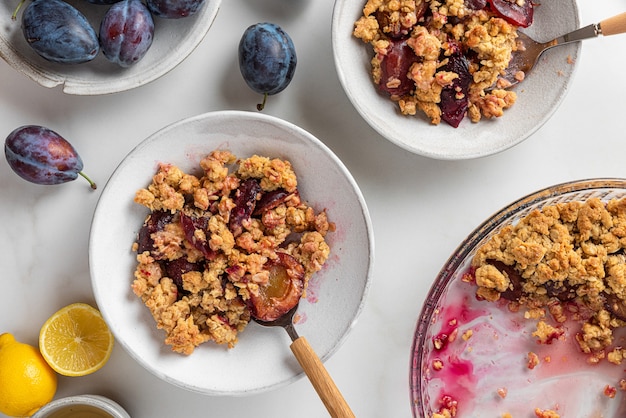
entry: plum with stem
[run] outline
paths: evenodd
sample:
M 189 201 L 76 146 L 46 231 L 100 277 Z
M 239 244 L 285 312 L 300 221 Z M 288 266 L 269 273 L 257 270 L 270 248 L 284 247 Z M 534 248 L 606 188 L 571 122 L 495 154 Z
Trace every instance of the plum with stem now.
M 238 49 L 238 58 L 240 71 L 245 81 L 252 90 L 263 95 L 263 102 L 256 107 L 259 111 L 263 109 L 268 95 L 273 95 L 279 93 L 287 87 L 293 78 L 297 63 L 296 51 L 292 40 L 286 32 L 278 25 L 271 23 L 258 23 L 247 28 L 240 41 Z
M 59 184 L 75 180 L 79 175 L 88 181 L 92 189 L 96 189 L 96 184 L 82 172 L 83 168 L 83 161 L 72 145 L 59 134 L 45 127 L 36 125 L 26 125 L 16 129 L 8 135 L 5 141 L 5 158 L 14 172 L 27 181 L 38 184 L 47 185 Z

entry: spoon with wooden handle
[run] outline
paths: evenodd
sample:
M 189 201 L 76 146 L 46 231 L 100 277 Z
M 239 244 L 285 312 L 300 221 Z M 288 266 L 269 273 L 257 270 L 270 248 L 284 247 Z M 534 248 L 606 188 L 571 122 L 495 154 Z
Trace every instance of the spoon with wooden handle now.
M 508 67 L 496 83 L 496 87 L 501 88 L 508 88 L 522 81 L 526 75 L 530 72 L 537 62 L 540 56 L 547 50 L 556 46 L 563 45 L 596 37 L 600 35 L 606 36 L 620 34 L 626 32 L 626 12 L 625 12 L 603 20 L 599 23 L 594 23 L 563 35 L 550 41 L 542 43 L 536 41 L 521 32 L 518 32 L 518 40 L 519 49 L 513 53 Z
M 332 418 L 355 418 L 354 414 L 345 400 L 321 361 L 304 337 L 298 335 L 293 324 L 293 317 L 298 307 L 297 303 L 293 308 L 279 318 L 272 321 L 263 321 L 252 316 L 256 322 L 264 326 L 277 326 L 282 327 L 286 330 L 292 341 L 290 348 L 321 399 Z

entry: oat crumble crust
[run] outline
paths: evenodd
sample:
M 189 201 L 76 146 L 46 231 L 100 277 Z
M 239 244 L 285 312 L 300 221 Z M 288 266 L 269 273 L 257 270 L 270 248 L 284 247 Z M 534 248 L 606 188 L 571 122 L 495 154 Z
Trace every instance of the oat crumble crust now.
M 466 7 L 463 0 L 367 0 L 362 15 L 355 23 L 353 35 L 371 46 L 375 52 L 371 62 L 373 82 L 379 84 L 381 77 L 381 63 L 389 45 L 388 34 L 400 28 L 410 32 L 408 43 L 419 59 L 409 70 L 409 78 L 415 83 L 415 90 L 401 97 L 391 96 L 403 115 L 414 115 L 419 111 L 424 112 L 435 126 L 441 122 L 441 111 L 439 107 L 442 89 L 458 76 L 454 73 L 440 70 L 447 62 L 446 56 L 450 56 L 454 47 L 450 40 L 454 40 L 477 55 L 469 67 L 473 79 L 470 85 L 468 116 L 474 123 L 484 118 L 501 117 L 505 109 L 510 108 L 518 98 L 515 92 L 506 90 L 507 85 L 497 85 L 498 76 L 508 67 L 512 52 L 518 49 L 516 27 L 485 10 L 476 11 Z M 427 8 L 428 18 L 419 17 L 423 8 Z M 399 80 L 387 80 L 387 85 L 392 88 Z M 490 91 L 485 90 L 494 85 L 497 87 Z
M 305 270 L 305 290 L 310 277 L 322 268 L 331 251 L 325 240 L 326 234 L 335 229 L 334 224 L 328 221 L 325 211 L 317 212 L 300 198 L 297 188 L 297 177 L 289 162 L 255 155 L 245 159 L 239 159 L 229 151 L 215 150 L 200 161 L 201 174 L 195 177 L 170 164 L 161 163 L 148 188 L 137 190 L 134 201 L 151 210 L 145 222 L 157 211 L 169 212 L 174 216 L 162 229 L 149 235 L 153 245 L 151 250 L 138 253 L 132 290 L 150 310 L 158 328 L 165 331 L 165 341 L 175 352 L 190 355 L 199 344 L 210 341 L 233 348 L 238 340 L 238 333 L 244 330 L 251 317 L 247 301 L 269 279 L 269 272 L 263 267 L 267 261 L 276 259 L 278 250 L 296 258 Z M 288 193 L 286 200 L 277 206 L 243 221 L 241 232 L 233 233 L 229 228 L 230 213 L 235 206 L 233 195 L 243 181 L 250 178 L 257 179 L 263 193 L 281 189 Z M 209 217 L 207 227 L 194 229 L 194 239 L 208 244 L 215 257 L 210 260 L 187 239 L 180 220 L 181 214 Z M 191 263 L 204 263 L 201 271 L 188 271 L 182 274 L 182 288 L 178 287 L 172 278 L 167 276 L 163 263 L 181 260 Z M 132 250 L 137 251 L 140 245 L 136 241 Z
M 548 343 L 553 339 L 562 338 L 560 326 L 569 316 L 583 324 L 575 337 L 582 351 L 588 354 L 591 363 L 607 358 L 611 363 L 620 364 L 626 355 L 624 348 L 616 347 L 607 353 L 613 343 L 613 330 L 626 325 L 626 198 L 603 201 L 597 198 L 591 198 L 585 201 L 575 201 L 547 206 L 540 210 L 534 210 L 515 225 L 508 225 L 503 228 L 478 250 L 472 261 L 477 288 L 476 293 L 479 298 L 489 301 L 507 300 L 511 310 L 526 309 L 525 318 L 538 321 L 534 335 L 539 342 Z M 544 319 L 550 316 L 556 325 L 548 325 Z

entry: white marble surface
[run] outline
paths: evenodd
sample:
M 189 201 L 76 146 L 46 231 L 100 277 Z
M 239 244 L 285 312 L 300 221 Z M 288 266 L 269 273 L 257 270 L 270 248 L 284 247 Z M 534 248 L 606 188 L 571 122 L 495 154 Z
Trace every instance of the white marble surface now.
M 295 123 L 321 139 L 343 160 L 358 182 L 369 205 L 376 241 L 374 276 L 366 306 L 347 342 L 325 364 L 358 417 L 411 417 L 408 376 L 411 340 L 421 305 L 433 278 L 461 240 L 489 215 L 518 197 L 555 183 L 591 177 L 626 177 L 624 123 L 626 36 L 590 40 L 585 42 L 572 88 L 555 116 L 526 142 L 497 155 L 476 160 L 457 162 L 431 160 L 410 154 L 380 137 L 360 118 L 343 93 L 335 72 L 329 38 L 333 0 L 225 0 L 212 28 L 204 42 L 183 64 L 161 79 L 134 91 L 99 97 L 76 97 L 40 87 L 0 61 L 0 133 L 5 136 L 20 124 L 43 124 L 61 133 L 75 145 L 85 162 L 85 171 L 103 187 L 118 163 L 136 144 L 166 124 L 204 112 L 225 109 L 253 110 L 259 98 L 244 85 L 237 67 L 237 44 L 247 25 L 266 20 L 281 24 L 291 35 L 298 50 L 299 63 L 294 81 L 284 92 L 272 98 L 264 111 Z M 41 323 L 56 309 L 76 301 L 93 302 L 88 269 L 88 229 L 100 191 L 91 191 L 82 180 L 60 186 L 35 186 L 16 177 L 2 158 L 0 165 L 0 258 L 2 290 L 0 294 L 0 332 L 11 332 L 20 340 L 35 344 Z M 209 397 L 183 391 L 156 378 L 137 365 L 118 345 L 106 367 L 84 378 L 60 378 L 57 397 L 86 393 L 104 394 L 121 403 L 133 417 L 322 417 L 328 414 L 306 378 L 277 391 L 243 398 Z M 579 0 L 581 24 L 591 23 L 626 10 L 626 0 L 603 1 L 601 8 L 596 0 Z

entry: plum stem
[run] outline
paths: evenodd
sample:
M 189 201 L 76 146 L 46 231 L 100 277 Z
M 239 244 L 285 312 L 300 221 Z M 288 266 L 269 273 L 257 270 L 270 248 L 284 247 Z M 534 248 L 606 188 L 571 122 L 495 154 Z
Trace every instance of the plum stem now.
M 265 93 L 263 97 L 263 99 L 262 103 L 257 104 L 257 109 L 258 111 L 262 111 L 264 109 L 268 95 L 268 93 Z
M 90 185 L 93 190 L 97 189 L 97 187 L 96 183 L 91 180 L 87 175 L 82 172 L 79 172 L 78 174 L 88 181 Z
M 23 4 L 24 4 L 25 0 L 20 0 L 20 1 L 18 4 L 11 17 L 11 18 L 14 22 L 17 18 L 17 15 L 19 11 Z

